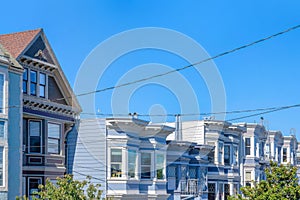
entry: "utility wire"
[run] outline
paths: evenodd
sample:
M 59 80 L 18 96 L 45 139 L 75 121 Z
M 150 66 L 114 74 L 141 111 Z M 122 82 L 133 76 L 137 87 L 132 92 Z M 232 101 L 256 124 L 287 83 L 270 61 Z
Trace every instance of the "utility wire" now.
M 123 87 L 141 82 L 159 77 L 165 76 L 169 74 L 187 69 L 215 59 L 235 52 L 249 47 L 273 38 L 287 33 L 296 29 L 300 28 L 300 24 L 295 26 L 294 26 L 280 32 L 271 35 L 266 37 L 247 44 L 241 46 L 224 52 L 216 55 L 194 63 L 180 68 L 163 73 L 147 77 L 133 81 L 132 81 L 122 84 L 101 89 L 79 94 L 73 96 L 77 97 L 84 96 L 96 93 L 98 93 L 118 88 Z M 57 101 L 66 99 L 67 98 L 72 98 L 72 96 L 69 97 L 56 99 Z

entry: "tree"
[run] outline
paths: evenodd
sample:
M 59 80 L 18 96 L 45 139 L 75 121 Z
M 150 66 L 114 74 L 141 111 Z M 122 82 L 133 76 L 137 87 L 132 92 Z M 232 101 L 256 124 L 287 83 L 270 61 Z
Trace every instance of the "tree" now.
M 58 183 L 54 184 L 47 179 L 46 184 L 44 185 L 39 185 L 39 187 L 40 191 L 36 193 L 37 197 L 32 198 L 36 199 L 47 200 L 49 199 L 54 200 L 90 200 L 101 199 L 102 192 L 99 188 L 101 184 L 98 184 L 94 185 L 90 180 L 92 179 L 89 177 L 87 177 L 87 180 L 82 181 L 74 180 L 72 175 L 66 175 L 62 178 L 57 178 L 57 182 Z M 23 198 L 16 198 L 21 200 Z M 24 196 L 23 199 L 27 199 Z
M 236 197 L 230 197 L 231 200 L 246 200 L 244 199 L 251 200 L 296 200 L 300 199 L 300 186 L 298 182 L 297 174 L 297 167 L 289 165 L 285 166 L 283 165 L 279 165 L 275 162 L 271 162 L 269 167 L 265 170 L 266 174 L 266 180 L 263 180 L 256 184 L 252 187 L 247 186 L 240 189 L 244 197 L 243 198 L 241 194 Z

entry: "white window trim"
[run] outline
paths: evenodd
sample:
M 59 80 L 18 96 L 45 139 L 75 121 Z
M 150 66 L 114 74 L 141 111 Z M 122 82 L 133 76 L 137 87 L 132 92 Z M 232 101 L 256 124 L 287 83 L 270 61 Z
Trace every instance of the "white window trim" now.
M 136 149 L 128 148 L 127 151 L 127 168 L 126 172 L 127 170 L 127 175 L 128 179 L 133 179 L 135 180 L 139 179 L 138 170 L 138 165 L 139 167 L 138 162 L 138 150 Z M 135 175 L 134 177 L 130 177 L 129 174 L 129 166 L 128 168 L 129 162 L 128 163 L 129 158 L 129 151 L 134 151 L 136 155 L 135 162 Z
M 139 169 L 140 173 L 139 176 L 140 180 L 151 180 L 155 177 L 154 174 L 154 170 L 153 172 L 155 162 L 155 158 L 154 153 L 153 151 L 147 151 L 143 150 L 141 151 L 140 152 L 140 162 Z M 142 178 L 142 153 L 149 153 L 151 157 L 150 160 L 151 160 L 150 167 L 150 178 Z
M 28 136 L 27 141 L 28 139 L 28 153 L 33 154 L 43 154 L 42 148 L 43 146 L 43 136 L 42 131 L 43 127 L 42 120 L 28 120 Z M 40 147 L 40 151 L 39 153 L 37 152 L 31 152 L 30 149 L 30 123 L 31 121 L 36 122 L 40 122 L 40 135 L 41 133 L 40 139 L 40 143 L 41 143 Z
M 62 130 L 63 128 L 62 123 L 60 123 L 52 121 L 48 121 L 47 124 L 47 139 L 46 146 L 47 154 L 54 155 L 62 155 L 62 136 L 63 130 Z M 48 138 L 49 140 L 48 131 L 48 126 L 49 122 L 51 124 L 55 124 L 60 126 L 59 142 L 59 152 L 58 154 L 54 153 L 48 152 Z
M 121 179 L 125 177 L 123 176 L 127 173 L 124 173 L 125 171 L 126 166 L 124 164 L 124 158 L 127 156 L 124 156 L 124 148 L 122 147 L 112 147 L 108 148 L 108 155 L 107 153 L 108 161 L 107 170 L 108 174 L 107 172 L 108 179 Z M 111 150 L 113 149 L 117 149 L 121 150 L 122 159 L 121 166 L 121 177 L 112 177 L 111 174 Z M 129 164 L 127 163 L 126 163 L 127 165 Z

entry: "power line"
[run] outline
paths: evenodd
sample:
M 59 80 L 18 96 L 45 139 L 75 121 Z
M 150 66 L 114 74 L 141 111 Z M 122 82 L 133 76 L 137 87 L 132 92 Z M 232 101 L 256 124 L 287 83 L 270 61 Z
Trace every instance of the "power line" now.
M 76 97 L 84 96 L 96 93 L 98 93 L 118 88 L 123 87 L 141 82 L 152 79 L 164 76 L 175 72 L 182 71 L 189 68 L 194 67 L 201 64 L 215 59 L 235 52 L 249 47 L 273 38 L 284 34 L 297 29 L 300 28 L 300 24 L 289 28 L 285 30 L 271 35 L 266 37 L 247 44 L 241 46 L 224 52 L 216 55 L 194 63 L 174 70 L 171 70 L 167 72 L 155 75 L 132 81 L 122 84 L 101 89 L 89 92 L 73 95 Z M 69 97 L 56 99 L 57 101 L 66 99 L 67 98 L 72 98 L 72 96 Z

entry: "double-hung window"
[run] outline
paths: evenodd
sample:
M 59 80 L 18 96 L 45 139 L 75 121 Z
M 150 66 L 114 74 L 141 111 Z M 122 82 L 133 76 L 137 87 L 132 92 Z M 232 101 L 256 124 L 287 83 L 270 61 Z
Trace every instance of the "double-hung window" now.
M 42 140 L 41 129 L 41 121 L 29 121 L 29 137 L 30 143 L 29 141 L 30 147 L 30 152 L 33 153 L 42 153 L 41 149 L 42 143 L 41 138 Z
M 287 148 L 283 148 L 283 156 L 282 159 L 283 157 L 283 162 L 287 162 Z
M 150 179 L 151 177 L 151 153 L 147 153 L 143 152 L 142 154 L 141 152 L 141 179 Z
M 245 156 L 250 155 L 251 151 L 251 142 L 250 138 L 245 138 L 245 155 L 247 155 Z
M 230 150 L 230 145 L 224 145 L 224 164 L 226 165 L 230 165 L 231 163 L 231 158 L 230 154 L 231 148 Z
M 122 177 L 122 149 L 111 149 L 111 177 L 115 178 L 120 177 Z
M 59 124 L 49 123 L 48 124 L 48 153 L 56 154 L 60 154 L 60 144 L 61 130 L 61 126 Z
M 223 143 L 219 143 L 219 155 L 218 160 L 219 164 L 222 164 L 223 156 Z
M 23 93 L 27 94 L 28 82 L 28 69 L 26 68 L 24 68 L 23 77 Z
M 41 183 L 42 185 L 42 179 L 37 177 L 37 178 L 30 177 L 29 179 L 28 177 L 28 182 L 29 198 L 30 200 L 36 198 L 38 198 L 38 195 L 34 194 L 39 191 L 38 187 Z
M 37 92 L 36 94 L 37 90 L 37 72 L 32 70 L 30 72 L 30 94 L 34 96 L 36 96 Z
M 4 159 L 5 161 L 4 156 L 4 148 L 2 145 L 0 148 L 0 186 L 3 186 L 4 185 L 4 181 L 3 181 L 4 179 L 4 175 L 3 177 L 4 172 L 3 168 L 4 164 Z
M 131 178 L 135 178 L 136 172 L 136 161 L 137 155 L 136 151 L 132 150 L 128 150 L 128 177 Z
M 39 73 L 39 96 L 43 98 L 45 98 L 46 84 L 46 75 L 43 73 Z
M 238 147 L 237 146 L 233 146 L 233 165 L 236 165 L 234 166 L 238 165 Z
M 156 157 L 156 175 L 157 179 L 162 179 L 166 178 L 164 176 L 164 155 L 162 154 L 157 154 Z
M 5 103 L 4 96 L 4 82 L 5 82 L 4 78 L 4 74 L 0 74 L 0 113 L 3 113 L 4 111 L 4 106 L 5 108 L 4 101 Z

